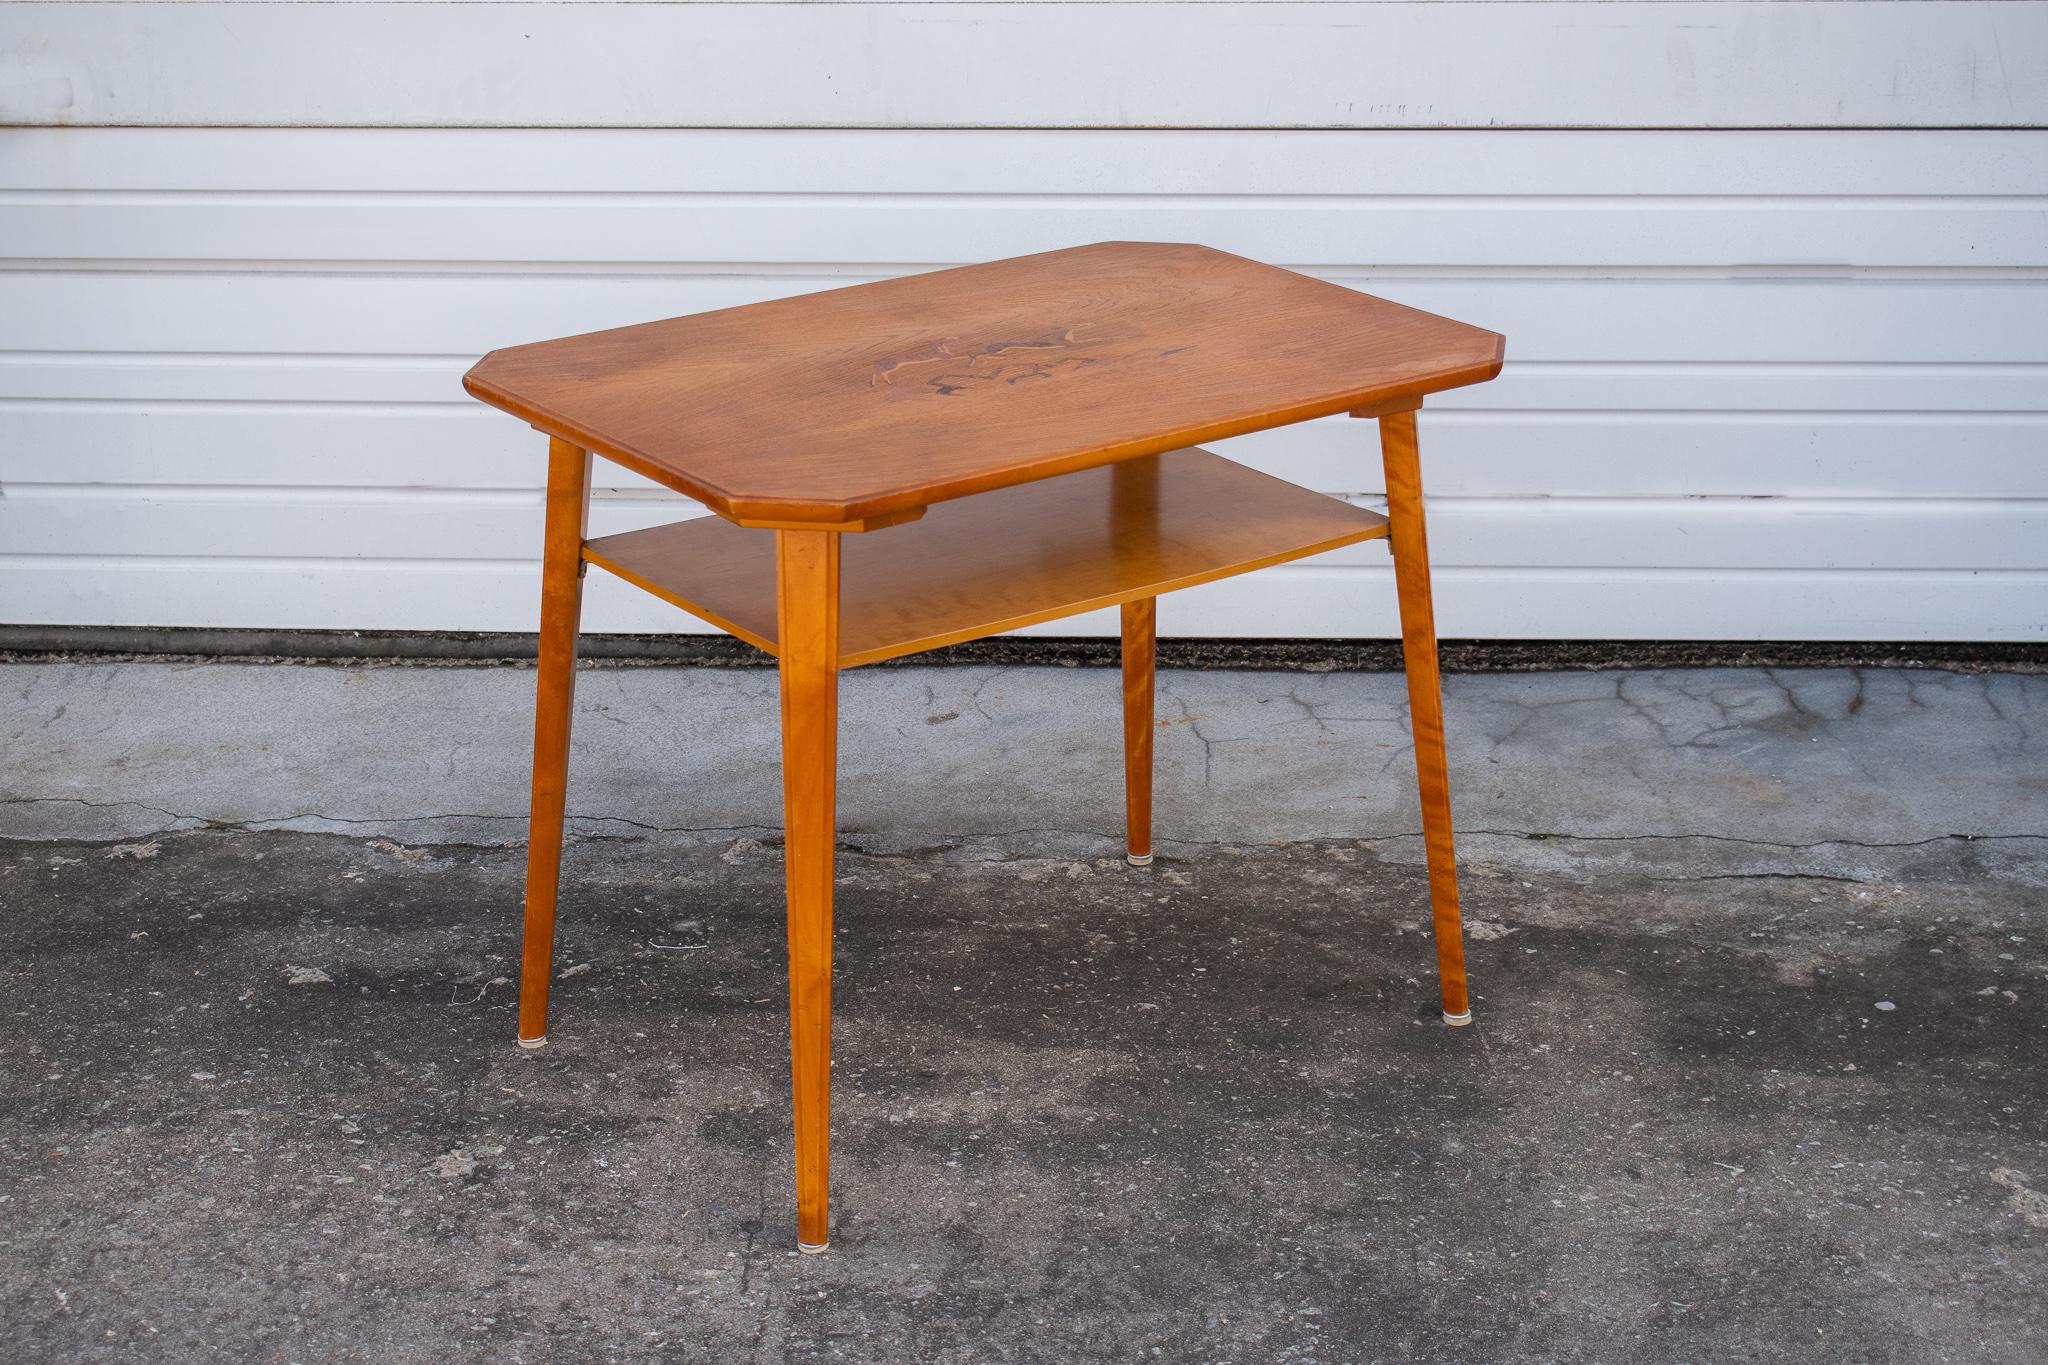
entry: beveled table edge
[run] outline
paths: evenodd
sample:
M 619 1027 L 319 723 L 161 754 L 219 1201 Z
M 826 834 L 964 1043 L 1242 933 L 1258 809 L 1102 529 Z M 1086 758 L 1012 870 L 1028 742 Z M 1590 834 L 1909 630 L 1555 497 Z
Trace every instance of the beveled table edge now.
M 855 500 L 737 498 L 710 483 L 685 476 L 639 452 L 610 441 L 554 412 L 516 400 L 477 376 L 474 365 L 461 382 L 471 396 L 529 422 L 545 434 L 565 440 L 704 504 L 713 513 L 741 525 L 859 532 L 914 519 L 917 510 L 936 503 L 1112 463 L 1367 408 L 1417 407 L 1430 394 L 1486 382 L 1496 377 L 1504 364 L 1505 336 L 1493 332 L 1493 356 L 1482 364 L 1430 376 L 1427 380 L 1349 390 L 1252 416 L 1206 423 L 1020 465 L 997 476 L 974 475 L 945 482 L 891 490 Z

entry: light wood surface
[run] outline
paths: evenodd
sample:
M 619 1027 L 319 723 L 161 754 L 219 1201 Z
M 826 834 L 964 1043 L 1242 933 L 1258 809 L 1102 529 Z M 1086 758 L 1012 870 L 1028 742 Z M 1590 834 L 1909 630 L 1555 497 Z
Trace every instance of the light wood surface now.
M 935 508 L 914 524 L 845 539 L 839 664 L 850 668 L 1201 583 L 1385 535 L 1385 517 L 1234 464 L 1206 450 L 1192 448 L 1006 489 Z M 590 561 L 767 651 L 777 652 L 773 532 L 737 527 L 715 517 L 595 539 L 584 550 Z
M 1470 1015 L 1462 940 L 1450 794 L 1415 416 L 1414 411 L 1384 413 L 1379 419 L 1406 674 L 1443 1011 L 1448 1022 L 1468 1023 Z
M 1486 380 L 1499 371 L 1502 339 L 1497 334 L 1205 247 L 1177 243 L 1107 242 L 498 350 L 481 359 L 463 380 L 471 394 L 696 498 L 736 522 L 844 524 L 1131 457 Z
M 546 1036 L 573 706 L 575 667 L 584 568 L 580 553 L 587 530 L 591 458 L 586 451 L 557 438 L 550 443 L 545 510 L 535 724 L 518 1032 L 522 1045 L 539 1046 Z
M 1121 661 L 1126 789 L 1127 859 L 1134 864 L 1150 863 L 1152 852 L 1153 747 L 1155 706 L 1156 598 L 1146 597 L 1123 603 L 1121 610 Z
M 822 1252 L 828 1242 L 830 1039 L 838 670 L 842 534 L 836 532 L 776 531 L 779 637 L 787 642 L 780 663 L 789 970 L 799 1249 Z

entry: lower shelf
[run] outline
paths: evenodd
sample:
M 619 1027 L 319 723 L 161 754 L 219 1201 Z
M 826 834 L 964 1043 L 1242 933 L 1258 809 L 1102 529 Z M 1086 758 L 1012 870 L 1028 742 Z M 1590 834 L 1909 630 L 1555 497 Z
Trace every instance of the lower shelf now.
M 1386 535 L 1385 517 L 1246 468 L 1207 451 L 1193 447 L 933 505 L 922 519 L 888 529 L 844 536 L 841 569 L 840 666 L 854 667 L 1203 583 Z M 589 541 L 585 559 L 773 654 L 777 633 L 774 530 L 742 528 L 710 516 Z

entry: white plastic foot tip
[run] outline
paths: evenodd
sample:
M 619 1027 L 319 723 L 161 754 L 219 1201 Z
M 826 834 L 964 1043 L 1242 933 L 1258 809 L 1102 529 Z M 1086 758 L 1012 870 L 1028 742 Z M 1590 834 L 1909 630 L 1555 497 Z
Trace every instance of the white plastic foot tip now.
M 1133 867 L 1142 867 L 1149 866 L 1153 860 L 1153 856 L 1150 852 L 1142 855 L 1127 852 L 1126 858 L 1127 864 Z
M 1469 1010 L 1461 1014 L 1444 1013 L 1443 1018 L 1446 1024 L 1455 1027 L 1461 1027 L 1469 1025 L 1472 1021 L 1473 1016 Z
M 810 1244 L 799 1241 L 797 1245 L 800 1253 L 807 1255 L 814 1255 L 826 1252 L 829 1248 L 829 1243 Z
M 547 1043 L 547 1036 L 543 1035 L 532 1039 L 522 1038 L 518 1039 L 518 1044 L 522 1049 L 535 1050 L 545 1047 Z

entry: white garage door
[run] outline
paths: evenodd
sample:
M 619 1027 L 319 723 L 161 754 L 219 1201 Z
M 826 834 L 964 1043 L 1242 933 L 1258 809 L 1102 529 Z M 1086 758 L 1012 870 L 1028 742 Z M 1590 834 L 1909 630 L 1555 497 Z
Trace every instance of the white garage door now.
M 2048 132 L 2048 6 L 2032 4 L 1381 3 L 1311 4 L 0 4 L 0 119 L 0 316 L 0 622 L 524 631 L 535 621 L 542 438 L 461 394 L 458 376 L 486 348 L 927 268 L 1108 238 L 1193 239 L 1503 331 L 1510 363 L 1495 383 L 1445 396 L 1422 416 L 1442 633 L 1454 637 L 2048 639 Z M 1169 598 L 1161 628 L 1180 635 L 1350 636 L 1393 632 L 1385 552 L 1370 546 Z M 1371 426 L 1334 420 L 1222 444 L 1227 453 L 1312 487 L 1369 499 L 1380 488 Z M 587 623 L 603 630 L 695 629 L 680 614 L 593 574 Z M 675 497 L 616 472 L 592 512 L 599 533 L 675 518 Z

